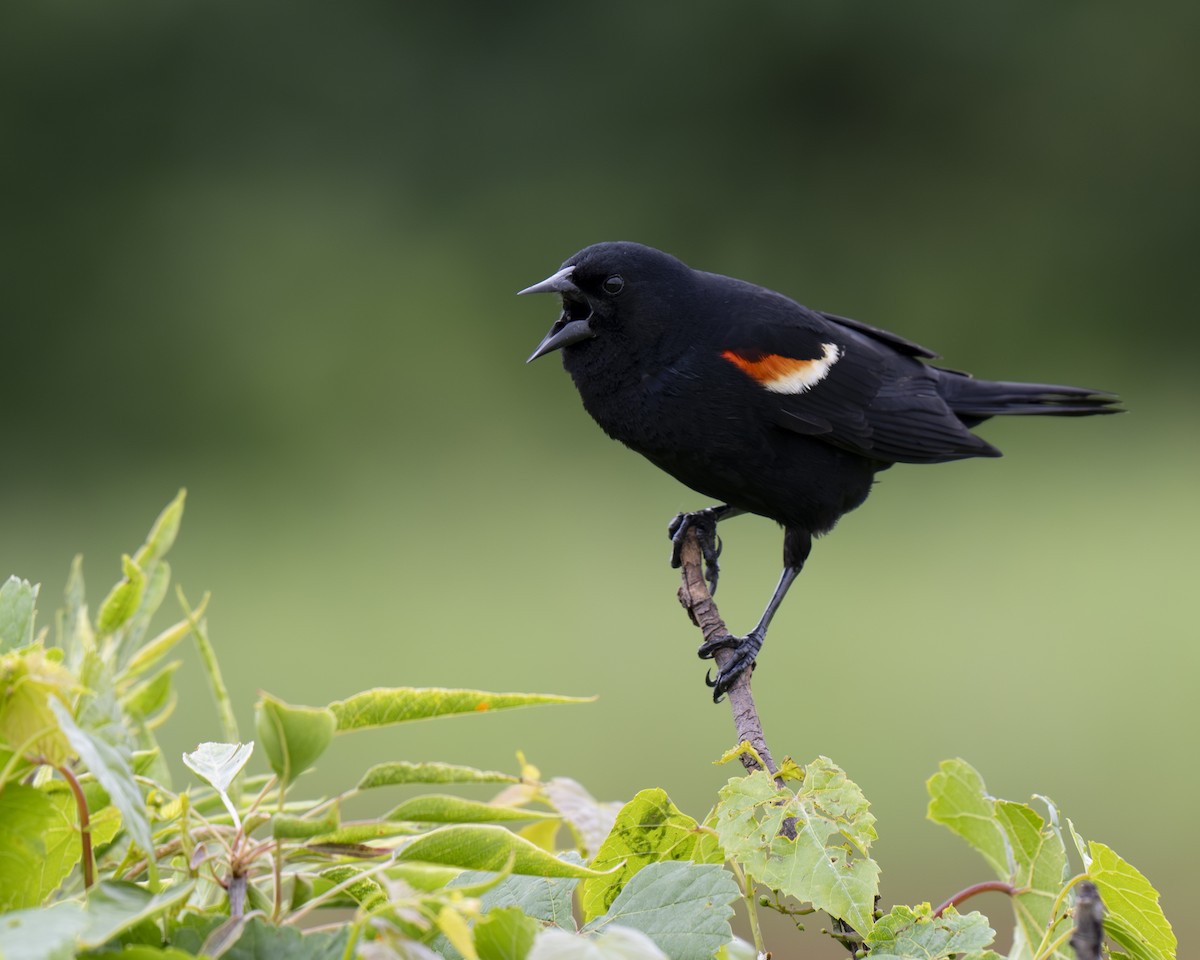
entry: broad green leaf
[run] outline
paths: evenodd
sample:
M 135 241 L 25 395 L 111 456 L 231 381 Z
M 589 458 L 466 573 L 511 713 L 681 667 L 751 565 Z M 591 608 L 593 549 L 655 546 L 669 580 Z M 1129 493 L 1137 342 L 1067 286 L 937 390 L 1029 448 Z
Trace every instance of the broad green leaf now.
M 76 940 L 89 921 L 81 904 L 73 901 L 64 901 L 47 908 L 32 908 L 4 914 L 0 924 L 0 956 L 5 960 L 70 960 L 76 956 Z
M 1106 911 L 1104 931 L 1136 960 L 1172 960 L 1176 955 L 1177 939 L 1161 908 L 1158 892 L 1140 872 L 1104 844 L 1093 841 L 1087 845 L 1091 858 L 1087 872 L 1088 877 L 1095 883 Z
M 328 705 L 335 715 L 339 733 L 449 715 L 486 712 L 541 704 L 591 702 L 594 698 L 519 693 L 493 693 L 475 690 L 401 687 L 372 689 Z
M 121 814 L 123 824 L 137 846 L 148 855 L 152 877 L 157 875 L 153 854 L 154 847 L 149 817 L 145 804 L 131 769 L 127 753 L 78 726 L 67 708 L 54 697 L 49 702 L 61 728 L 75 751 L 88 769 L 108 794 Z
M 122 559 L 124 579 L 116 584 L 102 603 L 98 614 L 96 631 L 99 636 L 106 636 L 112 634 L 121 627 L 131 618 L 141 602 L 146 585 L 146 577 L 144 571 L 126 554 Z
M 512 872 L 547 877 L 589 877 L 599 875 L 597 871 L 561 860 L 505 829 L 497 826 L 473 824 L 441 827 L 413 839 L 399 850 L 398 859 L 456 866 L 470 870 L 504 871 L 513 858 Z
M 527 956 L 527 960 L 677 960 L 664 954 L 649 937 L 637 930 L 630 928 L 615 926 L 595 938 L 571 934 L 561 929 L 551 928 L 542 931 Z
M 375 765 L 366 772 L 357 785 L 357 789 L 362 790 L 386 786 L 415 783 L 432 784 L 483 782 L 495 782 L 516 783 L 521 779 L 512 775 L 494 771 L 484 771 L 469 767 L 435 762 L 417 763 L 399 761 Z
M 38 645 L 28 649 L 0 655 L 0 729 L 0 744 L 11 750 L 56 766 L 64 763 L 71 754 L 71 747 L 50 705 L 70 698 L 77 684 L 73 675 Z
M 144 543 L 135 554 L 134 559 L 137 564 L 144 568 L 164 557 L 175 541 L 182 519 L 186 497 L 186 489 L 180 489 L 176 496 L 163 510 L 156 519 Z
M 76 801 L 71 793 L 55 784 L 48 788 L 39 788 L 13 783 L 0 792 L 0 912 L 38 906 L 57 889 L 81 860 L 82 850 Z M 90 824 L 93 843 L 96 847 L 111 840 L 119 828 L 119 818 L 114 808 L 108 807 L 91 815 Z
M 715 813 L 715 827 L 726 856 L 736 859 L 753 878 L 768 887 L 809 903 L 843 920 L 864 936 L 871 930 L 880 869 L 867 852 L 876 835 L 867 802 L 860 789 L 834 763 L 821 756 L 804 767 L 804 776 L 795 794 L 789 787 L 777 788 L 772 778 L 762 771 L 731 780 L 720 792 L 720 801 Z M 795 819 L 796 836 L 794 840 L 779 834 L 785 818 Z
M 386 891 L 374 877 L 365 874 L 362 870 L 350 865 L 339 865 L 323 870 L 320 876 L 337 886 L 352 880 L 344 889 L 345 894 L 367 910 L 387 902 L 388 898 Z
M 263 692 L 255 708 L 257 734 L 272 768 L 286 786 L 311 767 L 328 746 L 338 725 L 334 715 L 328 708 L 290 705 Z
M 584 854 L 590 856 L 600 849 L 612 828 L 622 804 L 618 803 L 597 801 L 588 791 L 573 779 L 559 777 L 552 779 L 543 785 L 543 796 L 566 820 Z
M 118 950 L 114 949 L 87 953 L 88 960 L 196 960 L 194 955 L 176 947 L 163 947 L 146 944 L 129 944 Z
M 320 834 L 313 838 L 313 844 L 322 846 L 363 844 L 375 840 L 410 835 L 418 832 L 419 828 L 409 824 L 373 820 L 344 823 L 332 832 Z
M 92 948 L 102 946 L 114 937 L 144 920 L 184 903 L 190 895 L 195 883 L 189 880 L 170 887 L 155 895 L 132 883 L 107 880 L 98 884 L 88 892 L 85 910 L 86 925 L 79 938 L 82 946 Z
M 390 821 L 444 823 L 488 823 L 544 819 L 558 819 L 558 814 L 551 812 L 518 807 L 508 807 L 464 799 L 456 796 L 431 794 L 415 797 L 403 802 L 386 815 L 384 819 Z
M 474 927 L 474 943 L 480 960 L 525 960 L 542 926 L 535 920 L 513 906 L 491 910 L 477 921 Z
M 1060 832 L 1028 805 L 994 798 L 988 795 L 981 776 L 964 760 L 943 761 L 938 773 L 927 784 L 931 797 L 928 813 L 930 819 L 944 825 L 965 839 L 981 853 L 1000 879 L 1029 890 L 1011 899 L 1019 930 L 1019 949 L 1014 949 L 1013 957 L 1028 956 L 1042 940 L 1050 923 L 1053 905 L 1066 880 L 1066 852 Z M 1055 957 L 1067 958 L 1066 947 L 1054 952 Z M 1066 928 L 1064 919 L 1055 924 L 1057 933 Z
M 695 820 L 678 810 L 663 790 L 655 788 L 641 791 L 619 811 L 609 834 L 599 848 L 591 864 L 594 869 L 618 868 L 613 872 L 584 882 L 580 893 L 585 922 L 602 915 L 608 910 L 627 881 L 647 864 L 664 860 L 689 860 L 708 863 L 721 863 L 725 859 L 712 833 L 701 828 Z
M 994 798 L 988 796 L 981 776 L 970 764 L 960 759 L 942 761 L 937 773 L 926 783 L 931 798 L 927 812 L 928 819 L 941 824 L 960 836 L 983 855 L 999 877 L 1008 879 L 1014 867 L 1007 840 L 994 815 Z
M 515 907 L 526 915 L 544 923 L 552 923 L 565 929 L 574 929 L 572 898 L 578 879 L 573 877 L 552 877 L 511 875 L 503 878 L 500 883 L 485 891 L 481 896 L 481 910 L 486 912 L 507 907 Z M 487 880 L 493 874 L 469 871 L 460 874 L 447 885 L 454 888 L 469 888 Z M 575 857 L 574 863 L 579 863 L 577 855 L 563 855 Z
M 879 920 L 865 940 L 872 960 L 899 960 L 904 957 L 919 960 L 947 960 L 957 954 L 959 960 L 1001 960 L 996 953 L 985 949 L 994 941 L 995 933 L 989 926 L 986 917 L 979 913 L 960 914 L 951 906 L 938 918 L 933 917 L 930 905 L 925 902 L 914 909 L 906 906 L 897 906 Z
M 223 954 L 224 960 L 304 960 L 343 960 L 351 932 L 351 925 L 345 924 L 335 931 L 304 934 L 292 926 L 274 926 L 262 918 L 254 917 L 244 924 L 237 939 Z
M 741 895 L 733 876 L 720 865 L 683 862 L 659 862 L 649 864 L 631 878 L 614 901 L 607 913 L 584 927 L 584 932 L 598 932 L 611 929 L 614 925 L 636 929 L 650 937 L 659 948 L 673 960 L 709 960 L 717 950 L 733 938 L 729 920 L 733 913 L 731 903 Z
M 36 610 L 36 601 L 40 585 L 32 585 L 27 581 L 11 575 L 0 588 L 0 653 L 8 650 L 27 646 L 33 642 Z

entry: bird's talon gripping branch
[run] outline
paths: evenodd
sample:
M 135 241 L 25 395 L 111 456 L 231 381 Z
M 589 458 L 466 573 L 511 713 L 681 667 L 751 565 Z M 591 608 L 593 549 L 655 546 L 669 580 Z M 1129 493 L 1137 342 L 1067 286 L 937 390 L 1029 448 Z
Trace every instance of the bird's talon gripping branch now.
M 735 649 L 742 643 L 742 638 L 731 635 L 725 635 L 711 638 L 700 645 L 697 650 L 697 656 L 702 659 L 713 659 L 716 651 L 722 649 Z
M 672 542 L 671 567 L 677 570 L 681 565 L 681 551 L 684 538 L 689 530 L 695 530 L 704 561 L 705 569 L 705 578 L 709 586 L 710 594 L 715 594 L 719 575 L 719 559 L 723 546 L 717 531 L 717 523 L 730 509 L 726 507 L 710 507 L 699 511 L 678 514 L 669 525 L 668 534 Z

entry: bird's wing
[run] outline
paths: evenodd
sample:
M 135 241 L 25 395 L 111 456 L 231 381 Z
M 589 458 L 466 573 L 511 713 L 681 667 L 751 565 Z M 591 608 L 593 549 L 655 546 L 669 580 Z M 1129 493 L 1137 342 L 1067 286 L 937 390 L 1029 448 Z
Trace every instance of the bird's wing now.
M 906 340 L 862 324 L 817 313 L 785 299 L 784 303 L 756 304 L 754 317 L 741 316 L 726 328 L 721 357 L 757 385 L 760 408 L 781 427 L 884 462 L 934 462 L 977 456 L 996 456 L 1000 452 L 967 429 L 938 392 L 939 371 L 920 360 L 932 353 Z

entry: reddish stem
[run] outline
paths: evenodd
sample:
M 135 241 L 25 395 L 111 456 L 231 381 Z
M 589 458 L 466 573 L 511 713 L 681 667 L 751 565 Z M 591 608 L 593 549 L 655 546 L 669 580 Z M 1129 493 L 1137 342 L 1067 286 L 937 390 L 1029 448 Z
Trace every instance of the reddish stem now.
M 1014 896 L 1027 892 L 1028 888 L 1019 888 L 1010 883 L 1002 881 L 985 881 L 965 888 L 952 896 L 939 906 L 933 913 L 934 918 L 940 917 L 946 909 L 952 906 L 956 906 L 966 900 L 980 893 L 992 891 L 1004 892 L 1010 896 Z
M 92 844 L 89 810 L 86 798 L 77 779 L 71 770 L 65 765 L 55 767 L 57 771 L 61 774 L 72 790 L 77 804 L 80 826 L 81 840 L 81 857 L 85 889 L 90 889 L 94 882 Z

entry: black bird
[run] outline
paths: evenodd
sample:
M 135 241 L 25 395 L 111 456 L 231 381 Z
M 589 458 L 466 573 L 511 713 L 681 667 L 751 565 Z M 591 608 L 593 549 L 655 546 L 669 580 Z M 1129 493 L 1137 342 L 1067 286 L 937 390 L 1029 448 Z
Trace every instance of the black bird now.
M 704 510 L 679 515 L 669 528 L 676 567 L 684 531 L 695 526 L 703 545 L 709 580 L 715 590 L 719 549 L 716 522 L 748 511 L 773 519 L 784 527 L 783 573 L 757 625 L 744 637 L 724 637 L 701 645 L 698 655 L 710 659 L 717 648 L 733 648 L 736 657 L 709 682 L 716 701 L 757 656 L 774 613 L 808 557 L 813 537 L 828 532 L 842 515 L 864 503 L 876 473 L 896 463 L 934 463 L 1001 453 L 969 430 L 993 415 L 1086 415 L 1117 412 L 1112 394 L 1068 386 L 982 380 L 928 363 L 938 355 L 912 341 L 854 320 L 813 310 L 780 294 L 748 282 L 693 269 L 666 253 L 630 241 L 591 245 L 568 259 L 554 275 L 520 293 L 556 293 L 562 297 L 562 313 L 528 360 L 559 350 L 588 412 L 606 432 L 688 486 L 720 503 Z

